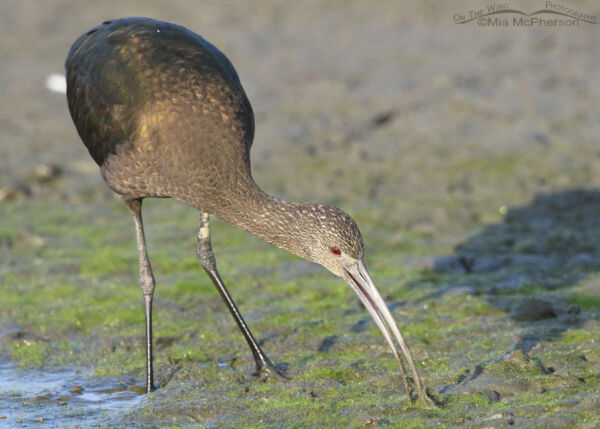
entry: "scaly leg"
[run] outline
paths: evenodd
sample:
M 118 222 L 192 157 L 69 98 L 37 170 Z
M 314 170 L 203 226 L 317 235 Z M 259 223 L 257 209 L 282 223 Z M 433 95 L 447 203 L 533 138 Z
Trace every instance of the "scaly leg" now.
M 250 347 L 256 363 L 256 375 L 262 376 L 267 375 L 273 375 L 285 378 L 275 367 L 270 361 L 257 342 L 245 322 L 217 271 L 216 262 L 211 246 L 209 224 L 209 215 L 200 211 L 200 217 L 196 252 L 198 259 L 218 290 Z
M 149 393 L 157 388 L 153 382 L 153 367 L 152 344 L 152 299 L 155 286 L 155 282 L 152 271 L 146 248 L 142 217 L 141 211 L 142 207 L 142 199 L 137 199 L 133 200 L 126 200 L 126 203 L 133 216 L 136 231 L 139 260 L 139 269 L 140 283 L 144 298 L 145 304 L 146 326 L 146 392 Z

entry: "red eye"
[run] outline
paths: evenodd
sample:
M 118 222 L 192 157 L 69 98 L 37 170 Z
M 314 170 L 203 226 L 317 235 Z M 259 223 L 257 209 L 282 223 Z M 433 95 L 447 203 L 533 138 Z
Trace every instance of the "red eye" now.
M 332 247 L 331 250 L 332 253 L 336 255 L 341 255 L 341 250 L 337 247 Z

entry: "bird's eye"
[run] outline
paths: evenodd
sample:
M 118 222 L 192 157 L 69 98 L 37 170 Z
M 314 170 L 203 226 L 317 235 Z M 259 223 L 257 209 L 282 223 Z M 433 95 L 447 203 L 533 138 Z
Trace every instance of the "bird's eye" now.
M 342 252 L 341 251 L 338 247 L 332 247 L 331 250 L 332 253 L 336 255 L 341 255 Z

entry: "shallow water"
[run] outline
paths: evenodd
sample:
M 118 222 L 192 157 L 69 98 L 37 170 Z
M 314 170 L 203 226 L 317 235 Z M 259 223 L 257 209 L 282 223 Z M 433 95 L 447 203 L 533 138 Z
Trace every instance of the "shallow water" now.
M 63 96 L 43 89 L 45 76 L 62 70 L 68 48 L 77 36 L 107 18 L 131 15 L 131 2 L 20 1 L 0 3 L 3 64 L 0 74 L 8 91 L 0 102 L 0 365 L 5 355 L 15 361 L 0 373 L 0 427 L 128 427 L 201 426 L 257 428 L 326 427 L 600 427 L 600 240 L 600 153 L 598 145 L 600 84 L 597 25 L 583 24 L 578 28 L 496 28 L 454 24 L 453 15 L 470 10 L 469 2 L 321 1 L 286 3 L 259 0 L 251 10 L 247 2 L 179 1 L 167 9 L 161 1 L 137 2 L 135 14 L 180 23 L 215 43 L 235 64 L 256 114 L 256 137 L 251 153 L 253 176 L 265 191 L 296 200 L 331 202 L 353 215 L 364 235 L 369 269 L 407 339 L 426 385 L 445 405 L 437 412 L 410 405 L 398 377 L 398 370 L 377 328 L 343 282 L 215 219 L 210 228 L 221 273 L 251 329 L 273 362 L 287 365 L 291 381 L 265 383 L 245 377 L 254 368 L 251 353 L 194 253 L 197 212 L 171 200 L 144 200 L 146 238 L 157 282 L 155 301 L 156 377 L 162 388 L 154 394 L 137 398 L 128 391 L 128 379 L 94 378 L 92 372 L 52 371 L 47 368 L 94 368 L 97 374 L 138 374 L 136 385 L 142 385 L 144 318 L 133 225 L 126 207 L 105 184 L 74 128 Z M 574 6 L 580 13 L 598 15 L 598 3 L 585 0 Z M 529 14 L 539 6 L 511 3 L 511 7 Z M 222 356 L 236 356 L 229 368 L 222 368 Z M 70 391 L 76 385 L 84 388 L 80 396 Z
M 133 391 L 135 380 L 131 377 L 95 377 L 85 371 L 79 371 L 62 369 L 52 370 L 22 370 L 12 361 L 0 361 L 0 428 L 25 427 L 45 427 L 93 427 L 118 423 L 120 414 L 134 407 L 144 400 L 144 396 Z

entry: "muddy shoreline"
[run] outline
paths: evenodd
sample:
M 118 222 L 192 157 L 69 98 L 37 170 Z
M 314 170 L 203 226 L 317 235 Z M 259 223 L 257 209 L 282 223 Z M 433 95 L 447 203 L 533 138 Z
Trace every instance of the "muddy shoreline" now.
M 0 370 L 9 384 L 0 382 L 0 427 L 39 427 L 60 422 L 66 426 L 151 427 L 172 425 L 187 427 L 598 427 L 600 378 L 600 155 L 599 134 L 600 60 L 596 23 L 572 28 L 495 28 L 453 23 L 453 15 L 474 9 L 469 3 L 331 1 L 281 2 L 193 2 L 189 1 L 75 2 L 34 0 L 0 5 L 0 77 L 6 84 L 0 107 Z M 119 16 L 147 16 L 179 23 L 199 33 L 225 52 L 236 68 L 257 116 L 252 162 L 254 178 L 266 191 L 294 200 L 332 202 L 355 217 L 366 242 L 366 263 L 409 343 L 426 384 L 444 404 L 439 411 L 409 405 L 393 359 L 374 324 L 346 285 L 321 269 L 271 247 L 223 222 L 214 221 L 213 246 L 225 281 L 269 357 L 288 371 L 290 382 L 260 381 L 252 377 L 253 362 L 245 343 L 194 255 L 196 212 L 174 200 L 144 202 L 150 255 L 157 279 L 155 310 L 157 393 L 140 397 L 135 390 L 143 384 L 143 306 L 138 284 L 135 239 L 127 208 L 105 185 L 70 121 L 64 96 L 45 89 L 46 76 L 60 72 L 71 41 L 99 22 Z M 574 2 L 567 5 L 589 15 L 600 15 L 595 2 Z M 538 5 L 511 1 L 510 7 L 530 13 Z M 81 392 L 97 395 L 84 400 Z

